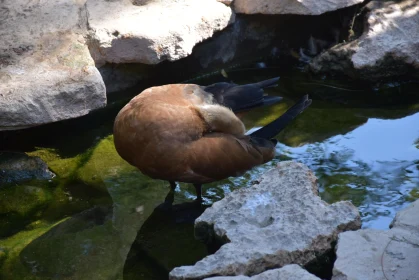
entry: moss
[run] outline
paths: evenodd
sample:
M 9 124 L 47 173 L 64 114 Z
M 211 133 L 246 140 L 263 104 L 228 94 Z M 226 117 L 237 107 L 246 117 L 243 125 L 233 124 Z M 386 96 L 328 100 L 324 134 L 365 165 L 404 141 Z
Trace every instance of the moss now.
M 415 201 L 415 200 L 419 199 L 419 188 L 415 188 L 411 190 L 409 194 L 410 195 L 408 199 L 411 201 Z
M 77 172 L 77 177 L 83 182 L 89 185 L 97 187 L 102 189 L 106 189 L 106 182 L 107 178 L 117 175 L 119 173 L 127 173 L 136 169 L 124 161 L 118 154 L 114 146 L 112 135 L 101 140 L 90 152 L 89 158 L 87 159 L 85 163 L 79 165 Z
M 6 236 L 23 228 L 35 218 L 40 216 L 41 210 L 46 208 L 53 198 L 51 191 L 46 187 L 39 187 L 26 184 L 24 185 L 10 185 L 1 189 L 0 190 L 0 236 Z
M 324 190 L 321 194 L 322 199 L 329 203 L 333 203 L 345 200 L 349 200 L 357 207 L 363 204 L 364 198 L 368 193 L 367 189 L 366 191 L 367 186 L 371 185 L 368 178 L 361 176 L 345 174 L 341 174 L 337 173 L 337 174 L 326 176 L 320 176 L 319 181 L 319 185 L 324 186 Z
M 33 229 L 29 230 L 22 231 L 10 237 L 4 239 L 0 239 L 0 247 L 5 254 L 6 255 L 2 262 L 0 260 L 0 279 L 6 280 L 25 279 L 39 279 L 39 277 L 34 276 L 21 262 L 19 256 L 23 248 L 24 248 L 35 239 L 43 234 L 55 225 L 60 223 L 66 219 L 64 219 L 56 223 L 49 223 L 41 221 L 37 222 Z
M 130 172 L 137 169 L 125 162 L 118 154 L 113 143 L 113 134 L 100 140 L 96 145 L 73 157 L 66 158 L 62 158 L 59 156 L 57 151 L 49 149 L 39 149 L 29 154 L 38 156 L 46 162 L 51 170 L 58 176 L 60 180 L 66 179 L 83 183 L 87 187 L 94 187 L 102 191 L 107 191 L 107 178 L 114 176 L 119 173 Z

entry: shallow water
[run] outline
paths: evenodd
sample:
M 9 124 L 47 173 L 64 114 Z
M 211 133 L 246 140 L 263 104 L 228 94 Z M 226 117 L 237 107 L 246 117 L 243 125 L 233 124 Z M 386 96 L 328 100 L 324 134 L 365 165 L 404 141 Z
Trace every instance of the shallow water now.
M 121 159 L 114 149 L 111 131 L 113 119 L 121 105 L 116 104 L 114 110 L 104 111 L 83 119 L 43 127 L 8 138 L 7 149 L 41 157 L 57 176 L 49 181 L 35 180 L 0 186 L 0 279 L 165 279 L 169 271 L 176 266 L 191 264 L 208 254 L 208 248 L 193 239 L 193 221 L 205 208 L 192 207 L 189 203 L 195 198 L 194 187 L 182 183 L 175 193 L 174 201 L 177 206 L 172 211 L 166 210 L 164 202 L 168 193 L 168 183 L 149 179 Z M 280 142 L 275 160 L 250 171 L 243 176 L 209 184 L 204 187 L 205 205 L 209 205 L 235 189 L 248 186 L 264 172 L 279 161 L 292 159 L 308 165 L 318 177 L 321 198 L 330 203 L 342 200 L 351 200 L 360 210 L 364 228 L 387 229 L 397 211 L 419 196 L 419 105 L 411 100 L 418 87 L 416 83 L 384 85 L 382 89 L 367 89 L 361 85 L 325 80 L 314 81 L 300 74 L 280 75 L 281 79 L 279 87 L 268 90 L 269 94 L 277 94 L 285 97 L 284 102 L 270 107 L 254 110 L 245 116 L 244 121 L 248 129 L 255 129 L 267 123 L 283 112 L 303 94 L 309 92 L 314 99 L 312 106 L 277 137 Z M 248 72 L 232 73 L 230 78 L 239 83 L 259 80 L 274 76 L 273 71 L 252 70 Z M 211 79 L 200 79 L 201 84 L 208 84 Z

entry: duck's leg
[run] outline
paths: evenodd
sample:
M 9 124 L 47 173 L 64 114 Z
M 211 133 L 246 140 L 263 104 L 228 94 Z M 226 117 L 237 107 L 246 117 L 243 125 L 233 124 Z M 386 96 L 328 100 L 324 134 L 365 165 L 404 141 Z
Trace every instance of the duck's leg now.
M 174 193 L 176 186 L 176 182 L 172 181 L 169 181 L 170 186 L 170 190 L 166 197 L 164 202 L 161 207 L 163 208 L 167 208 L 171 207 L 174 201 Z
M 193 184 L 196 190 L 197 199 L 195 200 L 199 201 L 202 201 L 202 184 Z
M 175 181 L 169 181 L 170 187 L 172 192 L 173 191 L 175 190 L 177 185 Z

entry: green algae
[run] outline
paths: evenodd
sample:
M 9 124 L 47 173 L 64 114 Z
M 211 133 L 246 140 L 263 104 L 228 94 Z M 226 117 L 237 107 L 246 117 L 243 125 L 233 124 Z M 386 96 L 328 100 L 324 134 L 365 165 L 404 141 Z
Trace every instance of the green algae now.
M 333 135 L 346 133 L 361 125 L 367 121 L 367 117 L 354 114 L 354 110 L 350 108 L 331 108 L 322 102 L 316 101 L 316 104 L 311 106 L 294 120 L 279 134 L 274 138 L 287 145 L 295 147 L 310 142 L 319 142 Z M 280 116 L 290 107 L 296 102 L 286 99 L 283 103 L 276 104 L 267 108 L 260 108 L 253 110 L 244 116 L 243 121 L 247 129 L 264 126 Z
M 32 226 L 32 229 L 28 230 L 24 230 L 14 235 L 4 239 L 0 239 L 0 248 L 4 255 L 0 260 L 0 279 L 8 280 L 23 279 L 27 280 L 32 279 L 40 279 L 40 278 L 32 274 L 22 263 L 19 256 L 22 250 L 35 239 L 43 234 L 54 226 L 66 220 L 64 219 L 55 223 L 50 223 L 43 221 L 35 221 Z
M 27 183 L 20 185 L 9 185 L 0 189 L 0 236 L 7 236 L 23 228 L 33 220 L 39 218 L 42 212 L 48 205 L 52 201 L 53 197 L 51 190 L 47 187 L 44 187 L 33 185 Z

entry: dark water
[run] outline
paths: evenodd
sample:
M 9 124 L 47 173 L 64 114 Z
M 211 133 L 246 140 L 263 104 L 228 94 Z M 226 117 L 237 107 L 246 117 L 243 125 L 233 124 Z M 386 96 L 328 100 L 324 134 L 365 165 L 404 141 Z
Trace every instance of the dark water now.
M 193 220 L 206 208 L 188 205 L 195 197 L 194 187 L 182 183 L 175 193 L 175 209 L 169 210 L 163 205 L 169 190 L 168 183 L 149 179 L 123 161 L 115 151 L 111 134 L 112 122 L 122 103 L 86 118 L 2 136 L 3 143 L 8 152 L 2 152 L 1 157 L 14 152 L 23 152 L 43 159 L 57 176 L 50 180 L 36 180 L 7 184 L 0 187 L 0 279 L 165 279 L 169 271 L 176 266 L 192 264 L 208 254 L 208 248 L 193 239 Z M 204 187 L 205 204 L 209 205 L 235 189 L 247 186 L 278 161 L 292 159 L 307 164 L 317 175 L 322 198 L 329 203 L 349 199 L 360 209 L 364 228 L 387 228 L 395 213 L 419 196 L 419 105 L 417 92 L 419 85 L 414 82 L 382 85 L 378 88 L 371 88 L 346 81 L 314 79 L 299 73 L 282 74 L 279 87 L 268 90 L 269 94 L 277 94 L 285 97 L 284 102 L 271 107 L 257 109 L 246 115 L 244 122 L 249 130 L 262 126 L 282 113 L 304 93 L 310 93 L 314 100 L 312 106 L 277 137 L 280 142 L 275 160 L 252 170 L 243 176 L 209 184 Z M 249 69 L 230 73 L 229 78 L 241 83 L 272 77 L 278 74 L 275 70 Z M 211 82 L 210 78 L 203 78 L 197 81 L 203 85 Z

